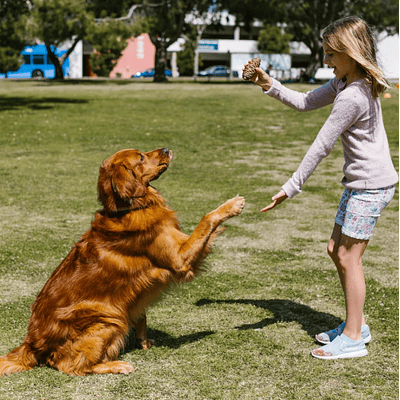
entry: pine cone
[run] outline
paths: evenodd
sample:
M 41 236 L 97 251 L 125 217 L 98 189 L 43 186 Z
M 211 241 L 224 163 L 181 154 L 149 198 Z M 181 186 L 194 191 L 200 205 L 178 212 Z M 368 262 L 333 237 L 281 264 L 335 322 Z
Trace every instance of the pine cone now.
M 250 80 L 256 72 L 255 69 L 259 67 L 261 62 L 261 58 L 255 58 L 251 60 L 250 60 L 243 70 L 243 76 L 242 76 L 244 80 Z

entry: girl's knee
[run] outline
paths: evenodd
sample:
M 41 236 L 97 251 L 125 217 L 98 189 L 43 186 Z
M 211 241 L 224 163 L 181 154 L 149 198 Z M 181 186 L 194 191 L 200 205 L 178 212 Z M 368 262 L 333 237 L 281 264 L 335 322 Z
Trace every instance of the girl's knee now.
M 335 261 L 337 260 L 337 246 L 335 246 L 335 242 L 332 240 L 330 240 L 327 246 L 327 252 L 330 257 Z

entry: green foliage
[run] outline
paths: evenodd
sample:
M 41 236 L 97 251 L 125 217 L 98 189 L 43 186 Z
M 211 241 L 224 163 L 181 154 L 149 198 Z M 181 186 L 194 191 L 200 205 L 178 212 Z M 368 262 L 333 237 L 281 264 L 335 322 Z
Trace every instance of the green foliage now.
M 126 39 L 130 38 L 134 32 L 132 30 L 127 24 L 111 20 L 109 20 L 95 26 L 92 30 L 88 37 L 95 51 L 90 57 L 90 63 L 92 70 L 97 76 L 108 77 L 111 71 L 120 57 L 122 52 L 127 47 Z
M 197 31 L 195 26 L 188 26 L 185 30 L 185 35 L 188 40 L 185 41 L 184 48 L 183 50 L 177 53 L 177 64 L 180 76 L 194 76 L 194 66 L 195 50 L 195 46 L 197 46 Z M 199 55 L 199 63 L 199 69 L 203 64 L 201 55 Z
M 177 54 L 177 65 L 179 72 L 180 76 L 193 76 L 194 72 L 194 51 L 191 45 L 186 42 L 185 44 L 185 48 Z
M 0 47 L 0 72 L 6 73 L 8 71 L 14 71 L 18 69 L 21 65 L 23 61 L 19 49 L 15 50 L 14 48 L 8 47 Z
M 399 0 L 366 0 L 360 1 L 351 2 L 350 5 L 352 14 L 361 16 L 378 32 L 386 31 L 390 36 L 399 32 Z
M 126 13 L 127 1 L 115 2 L 106 2 L 99 0 L 89 2 L 80 0 L 35 0 L 33 10 L 28 24 L 32 36 L 43 42 L 48 46 L 56 48 L 69 41 L 70 45 L 68 52 L 58 59 L 54 54 L 50 55 L 56 67 L 56 78 L 62 79 L 62 71 L 61 66 L 79 41 L 85 39 L 90 40 L 97 51 L 96 55 L 92 57 L 93 66 L 96 73 L 100 76 L 108 76 L 115 60 L 119 58 L 121 52 L 126 46 L 125 39 L 138 33 L 134 21 L 121 22 L 115 19 Z M 120 41 L 116 40 L 119 36 Z
M 28 26 L 32 36 L 40 41 L 45 43 L 51 60 L 55 67 L 55 79 L 63 79 L 62 65 L 79 41 L 85 38 L 90 27 L 94 25 L 94 15 L 88 9 L 87 3 L 80 0 L 35 0 L 34 7 L 31 13 Z M 70 46 L 67 52 L 61 58 L 57 57 L 51 49 L 57 49 L 61 44 L 65 45 L 66 41 L 70 41 Z
M 11 2 L 7 0 L 0 0 L 0 72 L 5 73 L 8 71 L 17 70 L 23 62 L 19 52 L 26 46 L 27 34 L 25 27 L 28 10 L 26 1 L 22 0 L 15 0 Z
M 308 113 L 299 113 L 266 96 L 255 85 L 244 83 L 226 84 L 225 79 L 211 83 L 179 83 L 157 84 L 127 81 L 84 80 L 57 82 L 28 82 L 0 81 L 0 125 L 4 127 L 0 139 L 0 356 L 22 343 L 29 320 L 29 307 L 52 272 L 89 227 L 95 211 L 100 208 L 96 191 L 99 167 L 105 158 L 122 148 L 138 148 L 144 151 L 166 146 L 174 151 L 174 157 L 168 170 L 153 184 L 177 213 L 182 229 L 190 234 L 203 215 L 238 193 L 246 198 L 246 207 L 241 215 L 224 223 L 228 230 L 215 241 L 212 254 L 207 258 L 208 271 L 190 283 L 172 289 L 147 311 L 148 334 L 157 344 L 146 352 L 129 346 L 119 358 L 133 364 L 137 370 L 131 375 L 101 375 L 71 377 L 47 367 L 2 377 L 0 381 L 0 400 L 78 400 L 165 399 L 184 400 L 325 399 L 368 400 L 396 398 L 399 391 L 398 193 L 381 215 L 363 259 L 367 288 L 365 310 L 373 339 L 368 346 L 369 355 L 361 359 L 319 361 L 309 355 L 316 346 L 314 334 L 338 325 L 345 316 L 344 299 L 336 269 L 326 252 L 335 214 L 343 188 L 341 184 L 343 157 L 340 141 L 308 180 L 302 193 L 266 214 L 259 212 L 295 170 L 330 113 L 330 106 Z M 381 98 L 383 115 L 394 162 L 398 169 L 399 92 L 393 87 L 391 99 Z M 287 87 L 305 92 L 316 86 L 295 84 Z
M 79 0 L 35 0 L 35 6 L 32 13 L 33 17 L 31 24 L 32 35 L 47 44 L 57 47 L 62 43 L 73 38 L 75 36 L 82 38 L 85 36 L 88 30 L 94 23 L 94 15 L 88 9 L 86 2 Z
M 267 24 L 260 30 L 258 40 L 258 50 L 263 53 L 272 54 L 288 54 L 290 50 L 288 43 L 293 39 L 293 35 L 287 33 L 283 33 L 280 27 Z
M 154 82 L 165 82 L 166 80 L 164 72 L 166 68 L 167 51 L 167 47 L 179 38 L 185 26 L 185 17 L 195 9 L 200 13 L 212 6 L 216 9 L 215 1 L 209 0 L 188 0 L 184 1 L 178 0 L 173 0 L 166 2 L 162 0 L 154 1 L 151 0 L 142 2 L 146 5 L 142 9 L 143 14 L 146 18 L 146 32 L 149 34 L 150 38 L 156 49 L 155 56 L 155 69 Z M 190 49 L 187 49 L 181 61 L 183 64 L 183 73 L 186 73 L 190 70 L 189 61 L 192 56 Z

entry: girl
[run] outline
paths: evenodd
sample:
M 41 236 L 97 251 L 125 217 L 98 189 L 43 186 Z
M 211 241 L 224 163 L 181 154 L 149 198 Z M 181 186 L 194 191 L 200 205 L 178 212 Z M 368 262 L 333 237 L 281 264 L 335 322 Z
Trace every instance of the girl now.
M 313 110 L 333 103 L 332 111 L 295 173 L 282 187 L 281 191 L 272 198 L 272 203 L 260 211 L 265 213 L 285 200 L 301 192 L 302 186 L 323 158 L 329 155 L 336 141 L 340 136 L 343 146 L 345 163 L 343 168 L 344 176 L 342 183 L 345 188 L 338 210 L 332 235 L 328 245 L 328 252 L 336 266 L 345 297 L 346 313 L 346 321 L 335 329 L 317 335 L 316 339 L 325 346 L 311 352 L 314 357 L 325 359 L 360 357 L 368 354 L 365 344 L 371 340 L 369 328 L 363 316 L 363 309 L 366 289 L 361 259 L 370 239 L 377 220 L 381 212 L 393 197 L 398 176 L 391 160 L 387 138 L 383 123 L 379 95 L 389 86 L 377 64 L 375 45 L 371 31 L 366 22 L 357 17 L 347 17 L 333 23 L 323 30 L 322 37 L 325 56 L 324 61 L 333 71 L 336 77 L 324 86 L 305 94 L 287 89 L 258 67 L 251 80 L 262 88 L 264 93 L 299 111 Z

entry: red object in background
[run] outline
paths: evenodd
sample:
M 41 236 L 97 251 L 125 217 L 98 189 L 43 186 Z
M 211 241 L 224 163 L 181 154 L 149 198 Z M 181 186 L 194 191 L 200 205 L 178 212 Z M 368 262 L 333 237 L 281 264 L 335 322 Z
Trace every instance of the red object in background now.
M 117 62 L 110 74 L 110 78 L 129 78 L 137 72 L 143 71 L 149 68 L 154 68 L 155 48 L 150 39 L 149 34 L 141 34 L 140 36 L 131 38 L 127 40 L 128 45 L 122 53 L 122 55 Z

